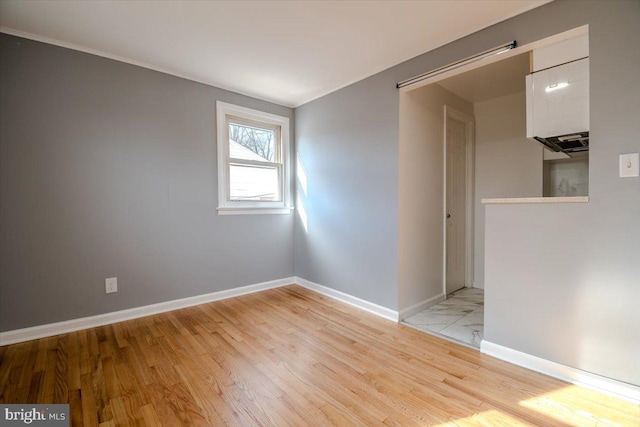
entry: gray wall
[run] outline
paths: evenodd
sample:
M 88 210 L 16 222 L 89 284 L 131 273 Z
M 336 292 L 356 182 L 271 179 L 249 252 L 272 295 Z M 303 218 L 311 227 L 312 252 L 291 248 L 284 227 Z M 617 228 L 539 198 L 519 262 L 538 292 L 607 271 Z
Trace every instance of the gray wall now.
M 573 8 L 571 3 L 550 4 L 548 10 L 558 10 L 558 17 L 569 17 L 576 25 L 589 23 L 590 57 L 590 117 L 591 121 L 589 203 L 581 205 L 489 206 L 487 210 L 486 235 L 486 297 L 485 340 L 568 365 L 640 386 L 640 338 L 640 313 L 640 178 L 618 178 L 618 157 L 621 153 L 640 152 L 640 85 L 637 78 L 640 65 L 640 2 L 593 2 Z
M 295 240 L 295 275 L 392 309 L 397 309 L 398 141 L 398 94 L 393 84 L 394 76 L 382 73 L 296 109 L 296 143 L 297 155 L 306 172 L 308 185 L 307 195 L 298 184 L 298 194 L 307 214 L 307 230 L 297 216 Z
M 475 218 L 474 239 L 474 287 L 484 288 L 485 207 L 480 200 L 485 198 L 541 197 L 543 192 L 543 147 L 538 143 L 526 138 L 526 100 L 525 91 L 473 104 L 476 122 L 475 149 L 475 205 L 474 214 Z
M 215 100 L 220 100 L 292 117 L 292 110 L 172 76 L 83 53 L 2 34 L 0 40 L 0 330 L 4 331 L 118 310 L 293 276 L 293 215 L 217 216 L 217 196 Z M 118 276 L 119 293 L 105 295 L 104 278 Z
M 617 178 L 618 154 L 640 151 L 640 88 L 637 77 L 640 66 L 640 1 L 575 2 L 558 0 L 493 26 L 404 63 L 297 109 L 297 144 L 310 174 L 309 229 L 321 234 L 312 241 L 296 227 L 296 275 L 396 309 L 398 213 L 398 92 L 393 88 L 396 82 L 514 39 L 524 45 L 585 24 L 590 24 L 591 86 L 591 130 L 590 203 L 583 205 L 493 206 L 487 210 L 485 287 L 487 300 L 485 336 L 489 341 L 562 363 L 640 385 L 637 356 L 640 352 L 638 336 L 640 289 L 640 180 Z M 562 334 L 563 339 L 551 339 L 552 334 Z M 315 194 L 310 191 L 314 182 L 318 186 Z

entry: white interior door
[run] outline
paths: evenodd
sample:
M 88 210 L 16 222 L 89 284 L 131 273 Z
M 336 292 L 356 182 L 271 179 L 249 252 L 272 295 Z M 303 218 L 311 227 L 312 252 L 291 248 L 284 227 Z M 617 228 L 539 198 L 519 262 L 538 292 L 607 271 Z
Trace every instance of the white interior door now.
M 466 270 L 466 233 L 467 211 L 466 207 L 467 191 L 467 177 L 466 173 L 467 159 L 467 125 L 447 115 L 446 120 L 446 262 L 446 293 L 448 294 L 465 286 Z

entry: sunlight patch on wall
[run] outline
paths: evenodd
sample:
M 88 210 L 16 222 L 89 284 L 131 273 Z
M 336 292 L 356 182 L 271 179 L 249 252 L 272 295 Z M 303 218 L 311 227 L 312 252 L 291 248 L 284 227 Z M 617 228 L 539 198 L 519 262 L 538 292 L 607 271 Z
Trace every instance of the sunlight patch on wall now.
M 296 198 L 296 209 L 297 211 L 303 226 L 306 233 L 308 233 L 308 221 L 307 214 L 305 209 L 304 204 L 299 194 L 298 194 Z
M 306 233 L 308 233 L 308 218 L 303 199 L 303 195 L 305 198 L 308 194 L 308 184 L 307 175 L 303 163 L 299 156 L 296 156 L 296 175 L 298 184 L 297 187 L 296 203 L 296 207 L 298 214 L 303 226 Z
M 307 175 L 301 160 L 298 155 L 296 161 L 296 174 L 298 181 L 299 185 L 300 184 L 298 188 L 301 188 L 305 196 L 308 194 L 307 183 Z

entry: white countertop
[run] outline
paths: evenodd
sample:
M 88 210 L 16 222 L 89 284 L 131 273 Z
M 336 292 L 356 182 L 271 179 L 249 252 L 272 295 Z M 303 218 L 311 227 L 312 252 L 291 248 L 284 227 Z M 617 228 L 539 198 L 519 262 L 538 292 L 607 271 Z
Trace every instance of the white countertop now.
M 481 204 L 532 204 L 555 203 L 586 203 L 590 200 L 588 196 L 579 196 L 577 197 L 542 197 L 520 198 L 489 198 L 481 199 Z

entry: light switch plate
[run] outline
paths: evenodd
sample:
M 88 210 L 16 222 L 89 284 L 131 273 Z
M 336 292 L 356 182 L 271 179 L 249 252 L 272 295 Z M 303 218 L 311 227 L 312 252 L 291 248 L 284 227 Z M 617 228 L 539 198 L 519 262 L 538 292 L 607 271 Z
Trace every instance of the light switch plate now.
M 620 154 L 620 163 L 619 165 L 620 171 L 619 173 L 620 177 L 638 177 L 640 174 L 640 157 L 639 153 L 631 153 L 627 154 Z

